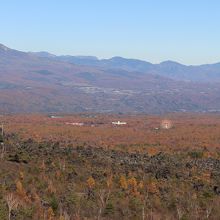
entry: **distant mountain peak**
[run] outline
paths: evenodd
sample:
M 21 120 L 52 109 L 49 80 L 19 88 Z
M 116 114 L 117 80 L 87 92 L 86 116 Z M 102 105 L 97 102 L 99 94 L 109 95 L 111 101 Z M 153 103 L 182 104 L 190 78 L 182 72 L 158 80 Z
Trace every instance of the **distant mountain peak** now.
M 77 55 L 79 56 L 75 56 L 75 58 L 81 59 L 84 60 L 82 59 L 87 59 L 96 61 L 99 59 L 95 56 L 91 56 Z
M 50 58 L 51 57 L 52 58 L 57 56 L 55 55 L 45 51 L 41 51 L 39 52 L 29 52 L 29 54 L 31 54 L 41 57 L 46 58 Z
M 0 50 L 7 51 L 11 49 L 2 44 L 0 44 Z
M 184 65 L 175 61 L 169 60 L 165 61 L 164 61 L 159 64 L 162 65 L 179 65 L 183 66 Z
M 134 63 L 138 64 L 142 63 L 143 65 L 143 63 L 147 64 L 151 64 L 151 63 L 146 61 L 132 58 L 126 58 L 118 56 L 115 56 L 109 59 L 105 59 L 103 60 L 107 60 L 115 62 L 119 62 Z
M 113 56 L 115 57 L 110 58 L 110 60 L 125 60 L 126 58 L 118 56 Z
M 144 61 L 136 59 L 130 58 L 126 58 L 119 56 L 115 56 L 111 58 L 108 60 L 115 61 L 134 61 L 147 62 L 145 61 Z

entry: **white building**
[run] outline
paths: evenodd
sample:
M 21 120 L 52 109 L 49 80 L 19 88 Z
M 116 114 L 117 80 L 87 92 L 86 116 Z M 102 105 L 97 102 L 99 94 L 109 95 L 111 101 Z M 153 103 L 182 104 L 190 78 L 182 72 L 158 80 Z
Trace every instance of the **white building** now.
M 118 121 L 116 122 L 112 122 L 113 125 L 126 125 L 128 123 L 126 122 L 122 122 Z
M 59 116 L 51 115 L 50 118 L 55 119 L 63 118 L 61 117 L 63 116 Z
M 64 124 L 68 125 L 77 126 L 83 126 L 84 124 L 85 123 L 73 122 L 67 122 Z

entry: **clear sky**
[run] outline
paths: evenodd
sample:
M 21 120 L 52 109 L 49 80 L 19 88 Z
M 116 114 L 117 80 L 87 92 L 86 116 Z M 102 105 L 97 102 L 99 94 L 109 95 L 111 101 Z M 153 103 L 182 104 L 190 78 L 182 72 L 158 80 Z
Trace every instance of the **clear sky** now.
M 187 64 L 196 64 L 220 62 L 220 0 L 0 0 L 0 42 L 11 48 L 26 51 L 48 51 L 55 54 L 84 55 L 93 55 L 102 58 L 108 58 L 114 56 L 121 56 L 131 58 L 137 58 L 156 63 L 167 60 L 173 60 Z

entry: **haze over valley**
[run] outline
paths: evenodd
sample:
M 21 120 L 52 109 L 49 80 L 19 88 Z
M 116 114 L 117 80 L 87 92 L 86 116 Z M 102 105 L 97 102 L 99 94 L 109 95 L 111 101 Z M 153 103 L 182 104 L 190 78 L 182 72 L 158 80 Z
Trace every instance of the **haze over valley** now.
M 67 113 L 71 112 L 128 113 L 154 113 L 158 114 L 170 112 L 218 112 L 220 108 L 220 63 L 189 66 L 172 61 L 167 61 L 157 64 L 153 64 L 149 62 L 135 59 L 128 59 L 121 57 L 115 57 L 108 59 L 100 59 L 90 56 L 58 56 L 45 52 L 24 52 L 15 50 L 0 44 L 0 73 L 1 77 L 0 86 L 0 112 L 4 113 L 37 112 L 45 113 L 54 112 L 63 112 Z

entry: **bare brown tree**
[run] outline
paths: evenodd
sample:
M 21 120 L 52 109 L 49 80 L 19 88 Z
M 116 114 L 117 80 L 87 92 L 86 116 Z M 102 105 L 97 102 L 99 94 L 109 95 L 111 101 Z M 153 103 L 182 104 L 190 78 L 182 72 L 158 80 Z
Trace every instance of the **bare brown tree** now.
M 12 193 L 10 193 L 5 196 L 5 200 L 7 204 L 8 208 L 8 219 L 10 220 L 11 218 L 11 214 L 12 210 L 16 210 L 19 204 L 19 202 L 15 195 Z
M 1 132 L 0 135 L 0 145 L 2 146 L 1 153 L 1 159 L 3 159 L 5 154 L 6 149 L 4 143 L 4 129 L 3 124 L 1 124 L 0 131 Z

